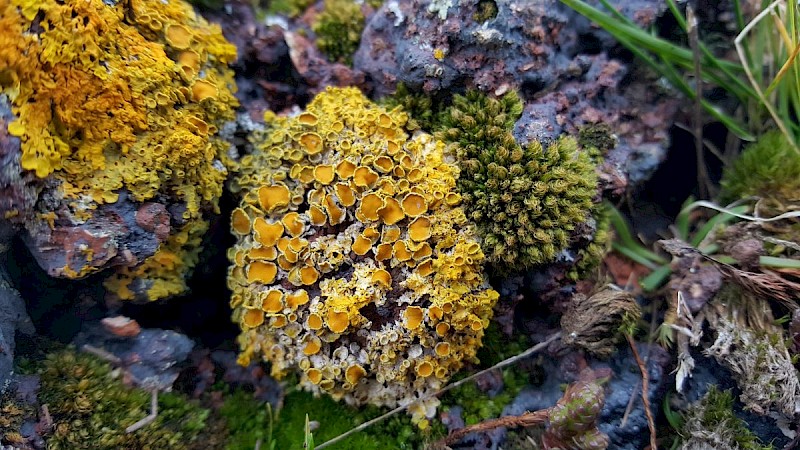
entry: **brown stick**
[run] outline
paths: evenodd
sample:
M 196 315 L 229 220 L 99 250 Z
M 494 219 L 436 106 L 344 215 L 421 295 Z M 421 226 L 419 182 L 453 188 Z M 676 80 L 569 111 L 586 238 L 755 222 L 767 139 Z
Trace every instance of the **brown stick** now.
M 434 444 L 434 448 L 441 448 L 455 443 L 469 434 L 475 432 L 482 432 L 501 427 L 528 427 L 541 424 L 548 420 L 550 412 L 550 408 L 531 412 L 527 412 L 519 416 L 509 416 L 488 420 L 456 430 L 451 433 L 446 437 L 438 441 Z
M 650 433 L 650 450 L 657 450 L 656 434 L 655 423 L 650 406 L 649 397 L 649 373 L 643 361 L 640 356 L 634 341 L 631 335 L 626 334 L 626 337 L 631 348 L 635 359 L 642 375 L 642 388 L 641 395 Z

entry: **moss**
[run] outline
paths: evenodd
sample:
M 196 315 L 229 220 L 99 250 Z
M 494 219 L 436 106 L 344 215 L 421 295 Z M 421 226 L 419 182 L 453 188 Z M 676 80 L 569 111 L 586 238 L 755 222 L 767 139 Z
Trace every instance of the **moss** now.
M 684 426 L 682 431 L 683 441 L 682 449 L 691 450 L 709 448 L 724 448 L 734 450 L 764 450 L 770 449 L 774 447 L 763 445 L 760 441 L 749 429 L 746 422 L 738 418 L 733 411 L 733 397 L 730 391 L 719 391 L 716 386 L 711 385 L 709 390 L 703 398 L 691 406 L 684 417 Z
M 502 390 L 493 396 L 481 391 L 474 382 L 470 382 L 450 391 L 444 395 L 442 402 L 445 410 L 457 405 L 463 408 L 462 415 L 466 425 L 473 425 L 487 419 L 499 417 L 505 407 L 513 401 L 519 393 L 528 383 L 528 375 L 516 367 L 502 369 L 503 386 Z
M 497 16 L 498 10 L 497 3 L 493 0 L 479 0 L 476 6 L 476 11 L 473 15 L 473 20 L 480 23 L 493 19 Z
M 512 129 L 522 110 L 522 102 L 514 92 L 497 99 L 472 90 L 465 96 L 455 96 L 452 106 L 441 116 L 441 130 L 436 136 L 450 143 L 461 171 L 457 186 L 463 197 L 468 217 L 477 224 L 487 258 L 498 269 L 505 271 L 519 270 L 552 261 L 570 243 L 570 233 L 589 216 L 593 198 L 596 194 L 597 176 L 590 156 L 578 148 L 576 140 L 565 136 L 546 147 L 535 141 L 523 149 L 513 138 Z
M 159 394 L 159 413 L 154 422 L 133 433 L 126 433 L 124 429 L 149 415 L 150 394 L 142 390 L 126 387 L 108 364 L 90 355 L 77 353 L 73 350 L 69 349 L 49 355 L 45 360 L 40 371 L 42 387 L 40 401 L 48 406 L 54 425 L 53 432 L 48 441 L 48 448 L 53 450 L 64 449 L 180 449 L 188 448 L 192 442 L 199 437 L 205 426 L 208 412 L 176 394 L 168 393 Z
M 410 132 L 419 129 L 428 132 L 433 132 L 438 126 L 438 116 L 439 112 L 438 107 L 439 103 L 434 103 L 431 96 L 426 94 L 413 92 L 403 83 L 399 83 L 394 93 L 390 96 L 385 97 L 380 104 L 388 110 L 399 107 L 408 114 L 409 118 L 406 127 Z
M 352 65 L 352 57 L 358 47 L 365 24 L 365 19 L 361 10 L 361 6 L 352 0 L 325 0 L 323 11 L 317 16 L 312 28 L 317 37 L 317 46 L 331 61 L 344 63 L 348 65 Z
M 595 221 L 595 232 L 590 242 L 578 250 L 577 262 L 568 270 L 567 275 L 571 280 L 576 281 L 585 278 L 590 275 L 593 270 L 599 266 L 606 254 L 610 251 L 611 245 L 611 224 L 609 206 L 602 203 L 597 203 L 592 206 L 590 215 Z
M 755 196 L 762 197 L 772 205 L 776 210 L 785 211 L 792 205 L 797 206 L 800 201 L 800 153 L 791 145 L 783 134 L 777 131 L 773 131 L 760 137 L 757 142 L 748 146 L 742 153 L 723 173 L 721 198 L 727 203 L 748 196 Z
M 319 428 L 313 431 L 315 443 L 320 444 L 341 434 L 385 412 L 379 408 L 370 406 L 358 409 L 341 404 L 327 397 L 315 397 L 309 393 L 296 391 L 287 395 L 284 401 L 284 406 L 278 413 L 278 420 L 274 428 L 275 432 L 276 448 L 288 450 L 302 450 L 304 424 L 307 413 L 310 420 L 319 422 Z M 399 414 L 372 426 L 329 448 L 340 449 L 379 450 L 388 449 L 407 450 L 423 448 L 423 442 L 437 439 L 444 434 L 443 427 L 437 422 L 427 430 L 421 431 L 412 423 L 409 417 Z
M 270 14 L 281 14 L 290 17 L 296 17 L 303 13 L 307 8 L 314 4 L 314 0 L 273 0 L 268 3 L 266 11 Z
M 603 123 L 598 124 L 592 124 L 581 127 L 578 132 L 578 143 L 581 148 L 589 149 L 592 148 L 603 154 L 617 146 L 617 139 L 614 135 L 610 125 Z
M 33 406 L 22 403 L 16 400 L 10 391 L 0 395 L 0 449 L 3 444 L 12 446 L 13 449 L 15 444 L 23 445 L 25 441 L 19 430 L 25 421 L 35 421 L 37 411 Z
M 237 390 L 225 396 L 224 405 L 219 409 L 218 414 L 225 422 L 229 437 L 225 447 L 226 450 L 252 450 L 258 441 L 262 442 L 262 448 L 267 449 L 285 447 L 275 447 L 270 443 L 275 442 L 273 437 L 274 415 L 268 404 L 254 400 L 252 393 L 241 390 Z

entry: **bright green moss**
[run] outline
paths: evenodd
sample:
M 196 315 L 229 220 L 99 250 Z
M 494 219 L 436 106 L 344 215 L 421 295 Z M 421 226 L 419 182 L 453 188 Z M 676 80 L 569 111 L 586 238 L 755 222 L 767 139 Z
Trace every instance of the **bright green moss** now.
M 252 450 L 260 439 L 263 449 L 279 448 L 274 446 L 273 431 L 274 414 L 267 404 L 254 399 L 252 393 L 238 390 L 225 396 L 225 402 L 218 412 L 219 416 L 224 420 L 229 438 L 225 450 Z
M 578 251 L 578 257 L 577 262 L 569 271 L 567 276 L 574 281 L 584 278 L 594 269 L 600 264 L 604 256 L 610 249 L 611 242 L 610 237 L 610 230 L 611 226 L 610 217 L 607 206 L 603 204 L 594 204 L 591 210 L 591 215 L 595 221 L 595 232 L 592 241 Z
M 283 408 L 278 412 L 278 421 L 274 427 L 275 433 L 276 449 L 303 450 L 303 432 L 307 413 L 309 420 L 319 422 L 319 428 L 313 431 L 315 444 L 320 444 L 348 431 L 356 426 L 385 412 L 384 410 L 372 406 L 356 409 L 335 401 L 327 396 L 315 397 L 307 392 L 295 391 L 285 396 Z M 443 435 L 443 427 L 437 422 L 433 422 L 432 427 L 422 432 L 412 423 L 409 416 L 398 414 L 378 424 L 374 425 L 331 447 L 332 450 L 340 449 L 379 450 L 389 449 L 408 450 L 422 448 L 424 441 L 435 440 Z
M 784 135 L 779 132 L 775 131 L 764 135 L 755 143 L 748 146 L 739 157 L 724 172 L 722 180 L 722 198 L 724 202 L 732 201 L 749 196 L 755 196 L 762 197 L 777 209 L 785 211 L 787 206 L 792 203 L 796 205 L 800 202 L 800 153 L 789 143 Z
M 414 130 L 421 129 L 427 132 L 431 132 L 435 130 L 438 124 L 437 117 L 437 110 L 431 97 L 428 95 L 411 91 L 404 83 L 399 83 L 394 94 L 383 99 L 380 104 L 388 110 L 392 109 L 399 106 L 408 114 L 409 119 L 405 126 L 409 130 Z
M 684 428 L 681 434 L 685 440 L 682 448 L 688 449 L 711 448 L 728 448 L 734 450 L 765 450 L 774 448 L 762 445 L 759 439 L 748 428 L 747 423 L 736 416 L 733 411 L 733 398 L 730 391 L 719 391 L 713 384 L 706 395 L 700 400 L 691 406 L 684 418 Z
M 54 425 L 52 434 L 48 439 L 48 449 L 54 450 L 65 449 L 73 450 L 82 449 L 192 449 L 193 444 L 205 427 L 208 411 L 189 402 L 176 394 L 166 393 L 159 394 L 159 413 L 154 422 L 133 433 L 126 433 L 125 429 L 148 415 L 150 406 L 150 394 L 142 390 L 126 387 L 108 364 L 90 355 L 77 353 L 73 350 L 66 350 L 49 355 L 44 362 L 40 372 L 42 385 L 40 401 L 48 406 Z
M 361 11 L 361 6 L 352 0 L 326 0 L 323 11 L 318 16 L 312 28 L 317 37 L 317 45 L 320 51 L 326 55 L 331 61 L 344 63 L 348 65 L 352 65 L 352 57 L 359 45 L 361 34 L 365 25 L 365 19 Z
M 524 148 L 517 143 L 512 134 L 514 123 L 521 113 L 523 104 L 515 92 L 496 99 L 472 90 L 465 96 L 455 95 L 452 106 L 441 115 L 441 130 L 436 136 L 451 144 L 461 170 L 458 187 L 463 197 L 467 215 L 477 224 L 487 258 L 500 270 L 518 270 L 553 261 L 559 252 L 569 244 L 570 234 L 578 224 L 587 220 L 596 190 L 597 178 L 592 160 L 587 153 L 579 150 L 576 140 L 569 137 L 562 137 L 545 148 L 540 142 L 533 142 Z
M 314 4 L 314 0 L 273 0 L 269 2 L 267 9 L 267 13 L 272 14 L 281 14 L 290 17 L 295 17 L 301 14 L 309 7 Z

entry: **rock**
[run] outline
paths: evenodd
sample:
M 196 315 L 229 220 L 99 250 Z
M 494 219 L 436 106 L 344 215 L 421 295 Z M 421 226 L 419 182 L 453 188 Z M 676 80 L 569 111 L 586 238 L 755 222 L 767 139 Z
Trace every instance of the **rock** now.
M 33 326 L 25 310 L 25 303 L 16 289 L 11 285 L 5 269 L 5 254 L 8 242 L 13 232 L 11 225 L 7 222 L 0 220 L 0 394 L 3 394 L 11 381 L 13 369 L 15 342 L 15 335 L 17 331 L 27 334 L 34 334 Z

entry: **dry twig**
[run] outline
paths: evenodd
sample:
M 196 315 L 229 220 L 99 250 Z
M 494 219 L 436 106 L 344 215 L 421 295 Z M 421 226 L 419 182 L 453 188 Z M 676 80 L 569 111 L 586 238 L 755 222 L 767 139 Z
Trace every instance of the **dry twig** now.
M 550 408 L 539 410 L 532 412 L 527 412 L 519 416 L 507 416 L 488 420 L 453 431 L 448 436 L 433 444 L 433 448 L 442 448 L 455 443 L 469 434 L 475 432 L 482 432 L 502 427 L 528 427 L 544 423 L 549 418 Z
M 650 450 L 657 450 L 656 432 L 654 419 L 652 413 L 649 400 L 649 374 L 646 366 L 640 356 L 635 343 L 631 335 L 626 334 L 626 337 L 631 348 L 635 359 L 638 365 L 642 375 L 642 388 L 641 395 L 650 433 Z

